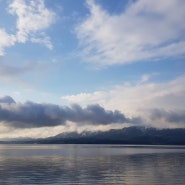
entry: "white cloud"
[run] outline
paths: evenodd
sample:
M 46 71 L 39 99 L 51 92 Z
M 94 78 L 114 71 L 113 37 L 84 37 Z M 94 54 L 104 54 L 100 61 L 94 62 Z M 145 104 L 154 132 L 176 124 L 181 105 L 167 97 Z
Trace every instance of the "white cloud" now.
M 53 46 L 51 42 L 49 37 L 44 34 L 42 34 L 44 35 L 39 37 L 41 38 L 36 37 L 38 38 L 34 38 L 34 37 L 30 39 L 31 41 L 31 42 L 40 44 L 45 45 L 48 49 L 52 50 L 50 49 L 53 49 Z
M 7 33 L 6 32 L 4 29 L 0 29 L 0 56 L 4 55 L 4 48 L 11 46 L 15 44 L 15 40 L 16 40 L 14 35 L 10 35 Z
M 55 13 L 45 7 L 44 0 L 39 0 L 35 1 L 31 0 L 14 0 L 9 5 L 9 6 L 8 10 L 10 14 L 15 15 L 17 16 L 16 27 L 17 30 L 16 33 L 8 34 L 6 30 L 0 28 L 0 56 L 3 56 L 5 48 L 8 47 L 15 45 L 17 42 L 20 43 L 25 43 L 28 41 L 30 41 L 34 43 L 38 43 L 46 46 L 47 48 L 52 49 L 53 47 L 52 43 L 49 36 L 48 37 L 44 31 L 45 30 L 50 27 L 50 26 L 55 20 Z
M 155 124 L 152 126 L 171 126 L 176 123 L 160 122 L 155 122 L 150 119 L 150 115 L 151 111 L 155 109 L 176 112 L 180 111 L 185 110 L 185 86 L 184 88 L 185 80 L 185 76 L 176 79 L 165 83 L 152 83 L 148 82 L 142 83 L 138 83 L 134 85 L 120 85 L 116 86 L 111 89 L 108 89 L 104 91 L 97 91 L 93 93 L 83 93 L 70 96 L 65 96 L 60 98 L 67 100 L 70 103 L 77 103 L 83 105 L 98 103 L 107 109 L 119 110 L 127 116 L 140 116 L 145 119 L 146 123 Z
M 17 27 L 17 35 L 16 33 L 17 42 L 25 43 L 26 41 L 30 40 L 34 42 L 40 43 L 40 36 L 42 36 L 43 40 L 43 36 L 42 31 L 48 28 L 54 21 L 55 14 L 51 11 L 46 8 L 44 2 L 44 0 L 39 0 L 35 1 L 31 0 L 14 0 L 9 6 L 9 13 L 10 13 L 17 16 L 16 29 Z M 47 47 L 52 48 L 51 43 L 48 37 L 45 37 L 43 42 Z M 40 34 L 41 31 L 41 35 Z
M 150 75 L 146 74 L 142 76 L 141 79 L 141 83 L 147 82 L 150 78 Z
M 182 55 L 185 53 L 185 42 L 184 38 L 185 26 L 184 22 L 185 12 L 185 2 L 180 0 L 173 0 L 165 1 L 155 0 L 157 1 L 149 0 L 139 0 L 129 4 L 123 13 L 116 15 L 111 15 L 92 0 L 88 0 L 87 5 L 90 11 L 90 14 L 76 29 L 77 34 L 80 41 L 80 44 L 83 49 L 83 56 L 87 61 L 95 63 L 99 65 L 103 65 L 122 64 L 145 60 Z

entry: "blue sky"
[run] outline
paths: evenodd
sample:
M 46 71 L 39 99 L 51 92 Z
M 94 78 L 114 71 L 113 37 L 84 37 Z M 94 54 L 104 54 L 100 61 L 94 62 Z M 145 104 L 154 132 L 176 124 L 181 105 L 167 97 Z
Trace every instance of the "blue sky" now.
M 108 110 L 118 110 L 128 117 L 142 117 L 143 121 L 146 125 L 150 125 L 158 127 L 184 127 L 185 99 L 185 73 L 185 65 L 184 61 L 185 57 L 185 26 L 184 22 L 185 12 L 185 2 L 180 0 L 159 1 L 145 0 L 76 0 L 40 0 L 36 1 L 26 0 L 0 0 L 0 82 L 1 90 L 0 95 L 2 99 L 6 96 L 12 97 L 18 104 L 23 106 L 28 100 L 37 104 L 53 104 L 61 106 L 69 106 L 76 103 L 83 107 L 93 104 L 98 104 Z M 175 116 L 180 119 L 171 122 L 168 116 Z M 115 126 L 105 126 L 109 128 L 115 128 Z M 154 113 L 158 115 L 158 120 L 154 114 Z M 5 126 L 6 120 L 2 120 Z

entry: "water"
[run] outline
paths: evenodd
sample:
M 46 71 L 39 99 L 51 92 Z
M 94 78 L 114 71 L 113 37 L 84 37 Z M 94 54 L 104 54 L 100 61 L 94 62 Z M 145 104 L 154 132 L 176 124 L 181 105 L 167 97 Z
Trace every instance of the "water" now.
M 172 185 L 176 184 L 180 185 L 184 185 L 185 179 L 185 146 L 144 146 L 122 145 L 0 145 L 0 185 L 32 185 L 41 184 L 45 185 L 78 184 L 90 184 L 102 185 L 106 184 L 139 185 Z

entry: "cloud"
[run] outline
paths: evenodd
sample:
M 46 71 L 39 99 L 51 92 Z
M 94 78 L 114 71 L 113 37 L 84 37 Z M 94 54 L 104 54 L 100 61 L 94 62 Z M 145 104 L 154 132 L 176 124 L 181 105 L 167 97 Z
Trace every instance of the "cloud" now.
M 90 93 L 82 93 L 74 95 L 60 97 L 66 100 L 70 103 L 77 103 L 84 106 L 88 104 L 93 104 L 98 103 L 107 109 L 117 109 L 128 116 L 133 117 L 140 117 L 143 119 L 142 123 L 146 124 L 150 124 L 155 127 L 168 127 L 172 125 L 172 121 L 166 119 L 155 121 L 151 117 L 151 110 L 156 109 L 163 110 L 171 112 L 177 112 L 178 109 L 180 114 L 180 112 L 184 112 L 185 108 L 185 75 L 178 78 L 167 82 L 156 83 L 152 83 L 149 81 L 145 81 L 145 83 L 121 84 L 110 88 L 103 91 L 97 91 Z M 172 126 L 179 126 L 178 122 L 174 122 Z M 143 79 L 142 75 L 141 82 Z
M 9 13 L 16 16 L 16 32 L 11 34 L 10 34 L 5 30 L 1 28 L 0 29 L 0 56 L 4 56 L 4 49 L 7 47 L 13 46 L 17 43 L 25 43 L 28 41 L 45 45 L 47 48 L 52 49 L 53 47 L 49 35 L 48 37 L 44 31 L 51 26 L 51 25 L 55 20 L 55 13 L 45 7 L 44 0 L 32 1 L 34 0 L 13 0 L 9 5 L 8 9 L 8 13 Z
M 33 75 L 37 74 L 35 72 L 39 71 L 39 75 L 40 73 L 40 64 L 37 62 L 34 63 L 34 66 L 31 62 L 27 62 L 21 66 L 15 65 L 15 58 L 10 60 L 11 59 L 5 58 L 7 57 L 2 57 L 0 60 L 0 73 L 1 77 L 0 82 L 4 85 L 9 87 L 15 87 L 16 85 L 16 89 L 19 85 L 22 89 L 22 87 L 27 87 L 27 88 L 32 86 L 31 83 L 25 81 L 24 79 L 24 75 L 27 74 L 31 74 L 31 72 L 35 74 Z M 13 66 L 7 63 L 11 63 L 14 62 Z M 44 69 L 44 67 L 41 68 Z
M 16 25 L 17 29 L 18 30 L 16 35 L 17 39 L 18 42 L 25 43 L 28 39 L 30 36 L 31 38 L 33 37 L 40 31 L 42 31 L 48 28 L 54 21 L 54 16 L 55 16 L 54 12 L 51 11 L 46 8 L 43 0 L 34 1 L 32 0 L 31 1 L 27 0 L 14 0 L 9 6 L 9 13 L 10 13 L 17 16 L 17 21 Z M 49 39 L 48 42 L 50 42 Z
M 168 122 L 178 123 L 184 125 L 185 123 L 185 110 L 178 110 L 168 111 L 161 109 L 154 109 L 152 110 L 151 111 L 151 119 L 155 121 L 164 120 Z
M 90 62 L 100 65 L 104 65 L 123 64 L 146 60 L 170 57 L 175 57 L 179 55 L 184 55 L 185 51 L 185 42 L 184 37 L 185 27 L 184 23 L 185 11 L 185 2 L 180 0 L 171 0 L 162 2 L 159 0 L 154 1 L 150 0 L 142 0 L 134 1 L 127 5 L 126 9 L 120 14 L 111 14 L 93 1 L 94 0 L 87 0 L 87 6 L 90 12 L 83 22 L 77 26 L 76 31 L 83 53 L 84 60 Z
M 9 96 L 5 96 L 1 98 L 0 99 L 0 104 L 4 103 L 9 104 L 16 103 L 13 99 L 13 98 Z
M 0 29 L 0 39 L 1 37 L 0 42 L 0 56 L 4 55 L 4 49 L 7 47 L 13 46 L 14 45 L 16 40 L 15 36 L 7 33 L 4 29 Z
M 0 61 L 0 74 L 5 77 L 7 78 L 8 76 L 11 77 L 13 76 L 14 77 L 24 73 L 31 70 L 35 69 L 36 67 L 32 65 L 29 63 L 28 63 L 25 65 L 20 67 L 12 66 L 7 64 L 3 61 Z
M 110 111 L 105 109 L 99 105 L 88 105 L 85 109 L 76 104 L 69 107 L 64 107 L 52 104 L 40 104 L 31 102 L 27 102 L 23 104 L 17 103 L 10 97 L 5 97 L 0 99 L 0 121 L 6 124 L 5 125 L 17 128 L 23 128 L 46 127 L 53 127 L 59 125 L 65 125 L 67 121 L 69 121 L 80 124 L 85 125 L 105 125 L 115 123 L 139 123 L 140 119 L 138 118 L 126 118 L 123 114 L 118 111 Z
M 31 42 L 45 45 L 47 48 L 52 49 L 53 49 L 53 46 L 51 42 L 49 37 L 44 34 L 42 34 L 39 38 L 37 37 L 32 37 L 30 40 Z

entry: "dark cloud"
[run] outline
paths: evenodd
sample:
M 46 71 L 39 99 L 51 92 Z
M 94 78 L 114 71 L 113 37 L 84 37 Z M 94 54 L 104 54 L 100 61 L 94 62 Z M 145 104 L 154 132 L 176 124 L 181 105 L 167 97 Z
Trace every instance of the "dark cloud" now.
M 158 120 L 163 119 L 168 122 L 180 123 L 185 124 L 185 111 L 183 110 L 173 111 L 175 110 L 168 111 L 161 109 L 154 109 L 152 110 L 151 111 L 151 119 L 154 120 Z
M 138 123 L 139 118 L 132 118 L 134 119 L 127 118 L 121 113 L 116 110 L 114 111 L 106 110 L 99 105 L 90 105 L 83 109 L 80 105 L 75 104 L 71 106 L 60 106 L 52 104 L 40 104 L 31 102 L 27 102 L 23 104 L 17 103 L 9 96 L 0 99 L 0 121 L 2 121 L 8 125 L 14 127 L 25 128 L 38 127 L 53 126 L 61 125 L 66 123 L 66 121 L 72 121 L 81 124 L 92 124 L 96 125 L 101 124 L 105 124 L 103 125 L 114 123 Z
M 9 96 L 5 96 L 1 98 L 0 99 L 0 104 L 3 103 L 11 104 L 12 103 L 16 103 L 13 99 L 13 98 Z

